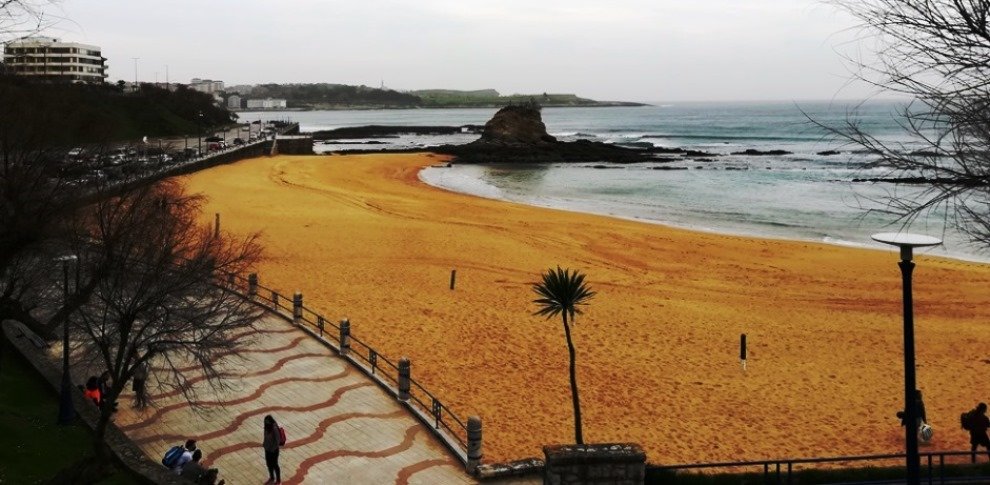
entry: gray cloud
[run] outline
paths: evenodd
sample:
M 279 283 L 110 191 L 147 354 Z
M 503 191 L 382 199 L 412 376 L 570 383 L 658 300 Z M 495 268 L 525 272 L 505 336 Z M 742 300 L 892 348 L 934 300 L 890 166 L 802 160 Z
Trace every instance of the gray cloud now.
M 186 82 L 193 77 L 221 79 L 230 84 L 269 82 L 325 82 L 376 85 L 382 80 L 393 89 L 451 88 L 460 89 L 494 88 L 504 93 L 572 92 L 599 99 L 650 100 L 738 100 L 860 98 L 872 92 L 865 85 L 846 85 L 850 76 L 835 49 L 847 49 L 842 32 L 854 21 L 817 0 L 709 0 L 702 2 L 675 0 L 631 0 L 608 2 L 580 0 L 504 0 L 497 2 L 367 0 L 362 2 L 302 0 L 174 0 L 166 3 L 131 0 L 61 0 L 61 15 L 67 17 L 51 35 L 100 45 L 109 59 L 111 79 L 133 79 L 133 57 L 138 57 L 139 78 L 143 81 L 164 80 L 166 64 L 172 80 Z

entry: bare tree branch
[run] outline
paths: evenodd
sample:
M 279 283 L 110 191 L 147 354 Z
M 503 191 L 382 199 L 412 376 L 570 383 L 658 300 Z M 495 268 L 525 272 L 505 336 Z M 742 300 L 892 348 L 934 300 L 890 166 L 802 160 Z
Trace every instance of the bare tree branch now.
M 54 25 L 59 18 L 46 12 L 56 3 L 51 0 L 0 0 L 0 44 L 26 38 Z
M 860 19 L 862 24 L 860 41 L 872 42 L 879 60 L 874 65 L 851 59 L 860 78 L 889 92 L 906 95 L 915 100 L 900 113 L 904 120 L 900 127 L 911 140 L 910 144 L 886 143 L 873 136 L 851 118 L 843 126 L 826 126 L 835 136 L 875 156 L 864 168 L 886 170 L 875 181 L 902 186 L 905 190 L 894 189 L 877 202 L 882 210 L 895 214 L 904 222 L 935 216 L 967 235 L 971 241 L 984 247 L 990 246 L 990 131 L 990 31 L 988 24 L 990 0 L 832 0 L 834 4 Z
M 246 341 L 237 337 L 251 329 L 261 313 L 259 308 L 236 294 L 222 275 L 244 272 L 260 258 L 256 234 L 240 240 L 226 234 L 215 235 L 212 229 L 197 222 L 203 198 L 186 194 L 177 183 L 164 182 L 154 186 L 135 189 L 120 196 L 103 199 L 87 212 L 86 225 L 91 255 L 103 272 L 90 299 L 71 316 L 73 334 L 85 336 L 76 343 L 78 352 L 93 368 L 110 373 L 113 383 L 101 409 L 101 421 L 97 431 L 97 452 L 101 453 L 102 433 L 113 412 L 112 403 L 116 401 L 139 367 L 151 362 L 149 380 L 155 381 L 160 389 L 179 391 L 190 403 L 195 404 L 195 388 L 189 384 L 189 372 L 202 374 L 209 389 L 218 390 L 227 386 L 220 371 L 224 363 L 239 357 Z

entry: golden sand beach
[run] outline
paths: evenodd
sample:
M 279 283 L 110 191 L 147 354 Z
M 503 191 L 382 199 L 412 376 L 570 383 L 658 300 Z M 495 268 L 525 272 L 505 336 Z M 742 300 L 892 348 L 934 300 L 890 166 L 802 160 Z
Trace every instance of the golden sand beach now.
M 573 441 L 566 345 L 560 320 L 535 317 L 531 285 L 548 266 L 580 268 L 598 294 L 574 326 L 585 436 L 588 442 L 634 441 L 643 444 L 652 463 L 671 463 L 899 452 L 904 436 L 894 413 L 903 406 L 903 371 L 900 273 L 896 253 L 809 243 L 708 234 L 604 217 L 525 206 L 446 192 L 419 182 L 418 170 L 443 159 L 429 154 L 363 155 L 258 158 L 185 176 L 188 188 L 210 197 L 204 221 L 221 212 L 223 229 L 237 233 L 262 230 L 268 258 L 259 268 L 261 283 L 288 293 L 302 291 L 307 305 L 333 319 L 350 318 L 353 333 L 391 358 L 410 357 L 413 376 L 463 417 L 478 414 L 484 421 L 486 462 L 542 455 L 541 445 Z M 969 449 L 957 416 L 980 400 L 989 401 L 990 266 L 921 256 L 914 274 L 918 380 L 936 436 L 928 449 Z M 741 371 L 738 344 L 742 332 L 749 338 L 748 371 Z M 448 289 L 450 270 L 457 268 L 457 289 Z

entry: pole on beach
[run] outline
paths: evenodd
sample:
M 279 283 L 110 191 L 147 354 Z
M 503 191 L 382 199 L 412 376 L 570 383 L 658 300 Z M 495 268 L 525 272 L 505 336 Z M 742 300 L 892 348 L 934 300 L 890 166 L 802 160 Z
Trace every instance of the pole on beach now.
M 455 286 L 456 274 L 456 269 L 452 269 L 450 279 L 450 287 L 449 285 L 450 290 L 454 290 Z
M 742 333 L 740 339 L 740 357 L 742 369 L 744 371 L 746 371 L 747 359 L 747 339 L 746 334 Z
M 220 234 L 220 213 L 215 213 L 215 218 L 214 237 L 215 239 L 219 238 Z
M 904 233 L 882 233 L 871 236 L 875 241 L 899 247 L 901 259 L 898 263 L 902 276 L 904 367 L 905 430 L 907 481 L 908 485 L 918 485 L 920 481 L 920 463 L 919 459 L 917 417 L 919 411 L 916 407 L 916 378 L 914 340 L 912 273 L 915 266 L 913 260 L 913 248 L 938 245 L 943 242 L 935 237 Z

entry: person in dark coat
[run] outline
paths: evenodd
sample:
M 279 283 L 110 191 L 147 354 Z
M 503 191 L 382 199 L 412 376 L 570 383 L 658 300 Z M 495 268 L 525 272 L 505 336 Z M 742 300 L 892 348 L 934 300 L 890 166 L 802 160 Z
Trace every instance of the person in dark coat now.
M 148 399 L 146 388 L 146 383 L 149 371 L 147 361 L 139 363 L 134 370 L 132 381 L 132 389 L 134 392 L 134 406 L 140 409 L 145 407 L 147 405 Z
M 915 403 L 918 418 L 919 418 L 918 426 L 920 427 L 921 424 L 927 424 L 927 416 L 925 407 L 922 396 L 922 392 L 916 389 L 916 405 Z
M 927 423 L 927 416 L 925 406 L 922 397 L 921 391 L 916 389 L 915 392 L 915 404 L 917 416 L 916 429 L 920 429 L 921 425 Z M 906 426 L 906 413 L 903 411 L 898 411 L 895 416 L 901 420 L 901 426 Z
M 987 451 L 988 455 L 988 459 L 990 459 L 990 437 L 987 433 L 990 426 L 990 418 L 986 416 L 987 404 L 980 402 L 969 419 L 969 427 L 972 462 L 976 463 L 976 451 L 979 446 L 983 446 Z
M 207 469 L 202 466 L 201 461 L 203 454 L 200 449 L 196 449 L 192 453 L 190 461 L 182 465 L 179 475 L 182 477 L 194 482 L 198 483 L 201 476 L 206 473 Z
M 265 455 L 265 460 L 269 475 L 269 479 L 266 484 L 281 484 L 279 462 L 279 429 L 277 423 L 271 415 L 267 415 L 264 419 L 263 444 Z

